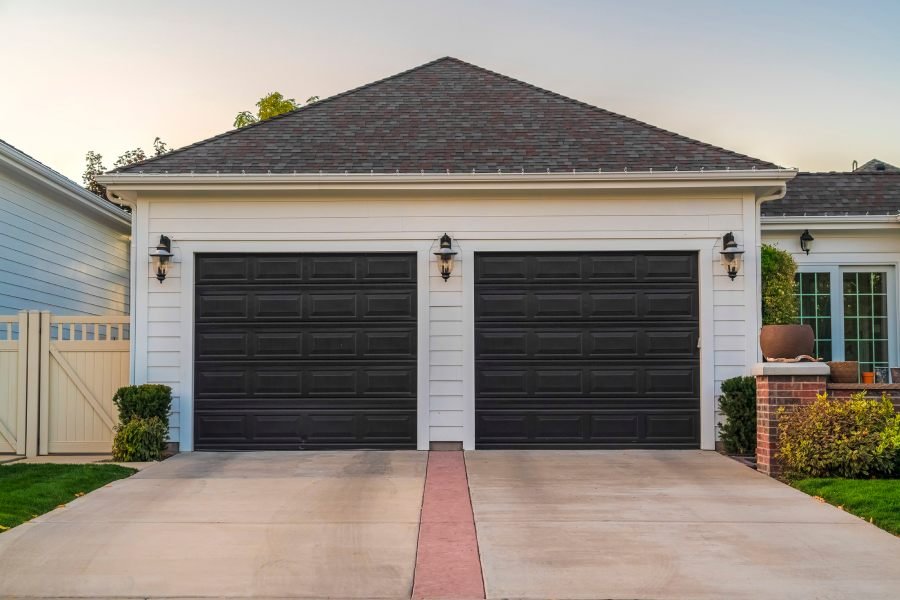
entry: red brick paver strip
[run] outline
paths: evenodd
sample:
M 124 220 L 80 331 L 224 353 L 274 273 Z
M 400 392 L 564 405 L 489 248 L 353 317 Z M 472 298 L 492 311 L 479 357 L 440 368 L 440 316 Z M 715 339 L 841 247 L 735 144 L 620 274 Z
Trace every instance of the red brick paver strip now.
M 464 457 L 462 452 L 430 452 L 427 467 L 414 579 L 413 596 L 414 600 L 437 599 L 484 599 L 485 595 L 473 513 L 469 493 Z

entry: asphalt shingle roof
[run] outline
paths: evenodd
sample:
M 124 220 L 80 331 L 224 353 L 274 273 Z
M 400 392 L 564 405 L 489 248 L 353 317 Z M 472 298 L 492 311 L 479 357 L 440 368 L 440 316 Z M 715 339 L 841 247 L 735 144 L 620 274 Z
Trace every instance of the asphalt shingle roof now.
M 900 172 L 900 168 L 880 160 L 873 158 L 854 170 L 854 172 L 884 172 L 882 171 Z
M 453 58 L 447 57 L 332 97 L 269 120 L 220 135 L 115 171 L 129 173 L 269 173 L 342 173 L 444 172 L 547 171 L 637 170 L 768 169 L 777 165 L 700 142 L 560 95 Z
M 768 216 L 875 215 L 896 214 L 900 213 L 900 171 L 866 171 L 858 170 L 851 172 L 817 173 L 800 173 L 793 179 L 787 182 L 787 193 L 783 199 L 762 204 L 761 215 Z

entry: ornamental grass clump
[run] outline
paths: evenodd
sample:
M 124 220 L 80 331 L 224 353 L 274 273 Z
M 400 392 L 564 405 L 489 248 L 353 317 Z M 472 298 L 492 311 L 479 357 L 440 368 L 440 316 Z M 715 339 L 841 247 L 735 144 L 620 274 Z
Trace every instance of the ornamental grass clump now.
M 119 388 L 112 399 L 119 412 L 119 420 L 113 444 L 113 458 L 118 461 L 133 462 L 160 460 L 166 448 L 166 442 L 168 435 L 168 420 L 172 399 L 170 386 L 156 384 L 145 384 Z
M 806 477 L 837 477 L 854 478 L 900 476 L 900 415 L 896 414 L 891 401 L 884 396 L 879 400 L 867 398 L 864 391 L 852 395 L 849 400 L 834 400 L 823 394 L 818 395 L 815 402 L 786 412 L 783 407 L 779 409 L 779 451 L 777 455 L 788 478 L 794 479 Z

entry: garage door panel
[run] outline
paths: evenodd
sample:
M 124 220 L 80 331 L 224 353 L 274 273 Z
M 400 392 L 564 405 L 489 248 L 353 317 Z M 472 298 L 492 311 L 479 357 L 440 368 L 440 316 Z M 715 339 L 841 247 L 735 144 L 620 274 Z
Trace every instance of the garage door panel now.
M 698 333 L 695 327 L 645 327 L 585 326 L 579 323 L 550 327 L 502 325 L 481 325 L 476 332 L 476 360 L 535 360 L 559 358 L 581 359 L 638 360 L 647 358 L 692 359 L 699 357 Z
M 697 264 L 696 256 L 691 253 L 683 253 L 679 254 L 649 254 L 644 256 L 645 272 L 643 279 L 647 281 L 668 282 L 694 282 L 697 278 Z
M 350 414 L 343 412 L 321 410 L 272 414 L 245 411 L 222 415 L 203 415 L 197 418 L 196 432 L 210 450 L 232 450 L 265 449 L 277 450 L 296 449 L 300 439 L 307 449 L 353 448 L 362 446 L 387 449 L 408 447 L 415 444 L 415 416 L 394 411 L 384 411 L 365 414 Z
M 276 256 L 261 256 L 248 259 L 253 273 L 253 280 L 274 283 L 285 282 L 300 283 L 303 279 L 304 271 L 302 258 L 297 256 L 274 255 Z
M 562 448 L 629 448 L 640 447 L 649 448 L 696 447 L 697 413 L 678 413 L 659 415 L 636 412 L 604 412 L 588 413 L 540 411 L 522 412 L 513 415 L 502 413 L 481 412 L 476 415 L 476 423 L 479 433 L 478 441 L 481 448 L 518 448 L 525 447 Z
M 204 260 L 196 262 L 195 283 L 233 283 L 249 281 L 251 264 L 244 256 L 208 256 Z
M 693 321 L 698 318 L 698 295 L 691 291 L 669 291 L 661 292 L 637 290 L 628 292 L 579 290 L 568 292 L 549 291 L 503 290 L 487 288 L 476 291 L 476 322 L 545 321 L 573 322 L 590 321 L 661 321 L 682 320 Z
M 232 286 L 225 288 L 214 287 L 198 289 L 195 307 L 195 319 L 197 323 L 248 322 L 264 322 L 269 321 L 288 322 L 321 321 L 325 322 L 416 321 L 415 289 L 395 290 L 396 291 L 320 288 L 287 285 L 278 289 L 262 292 L 255 290 L 253 286 Z
M 620 282 L 634 282 L 638 280 L 638 257 L 631 255 L 614 255 L 598 256 L 585 257 L 587 275 L 588 279 L 593 282 L 611 281 Z
M 297 320 L 302 318 L 303 308 L 302 295 L 298 293 L 283 293 L 279 294 L 255 294 L 251 296 L 252 300 L 251 313 L 254 319 L 263 320 Z
M 200 255 L 196 257 L 194 391 L 195 445 L 196 449 L 415 448 L 417 372 L 416 254 L 283 254 L 251 255 Z
M 697 253 L 476 253 L 475 316 L 476 444 L 480 447 L 694 447 L 698 446 L 699 382 Z
M 336 327 L 283 325 L 274 327 L 270 324 L 228 325 L 203 324 L 197 326 L 195 357 L 201 361 L 216 359 L 269 360 L 276 359 L 323 359 L 394 360 L 401 359 L 414 360 L 416 356 L 416 334 L 414 326 L 397 327 L 390 324 L 363 327 L 347 326 Z

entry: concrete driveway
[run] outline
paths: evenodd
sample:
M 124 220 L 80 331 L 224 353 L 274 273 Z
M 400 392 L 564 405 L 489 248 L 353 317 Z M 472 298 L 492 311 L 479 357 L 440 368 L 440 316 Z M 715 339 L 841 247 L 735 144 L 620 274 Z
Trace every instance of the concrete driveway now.
M 196 453 L 180 455 L 77 500 L 67 506 L 0 535 L 0 596 L 160 597 L 187 596 L 214 597 L 240 596 L 367 598 L 408 598 L 412 587 L 418 529 L 427 455 L 415 452 L 257 453 Z
M 463 581 L 439 576 L 457 571 L 464 555 L 442 550 L 470 544 L 475 566 L 461 574 L 479 584 L 464 588 L 481 590 L 482 574 L 487 598 L 700 600 L 709 599 L 891 599 L 900 598 L 900 539 L 710 451 L 486 451 L 466 453 L 466 474 L 459 459 L 460 499 L 437 459 L 429 465 L 426 485 L 426 452 L 195 453 L 177 456 L 0 535 L 0 597 L 204 597 L 409 598 L 413 587 L 432 590 L 423 597 L 472 598 L 425 581 Z M 424 488 L 430 515 L 420 529 Z M 473 520 L 477 535 L 458 535 Z M 472 504 L 465 493 L 466 476 Z
M 900 599 L 900 539 L 854 517 L 773 480 L 716 453 L 697 451 L 611 451 L 605 452 L 495 451 L 467 453 L 467 468 L 487 598 L 736 599 Z

